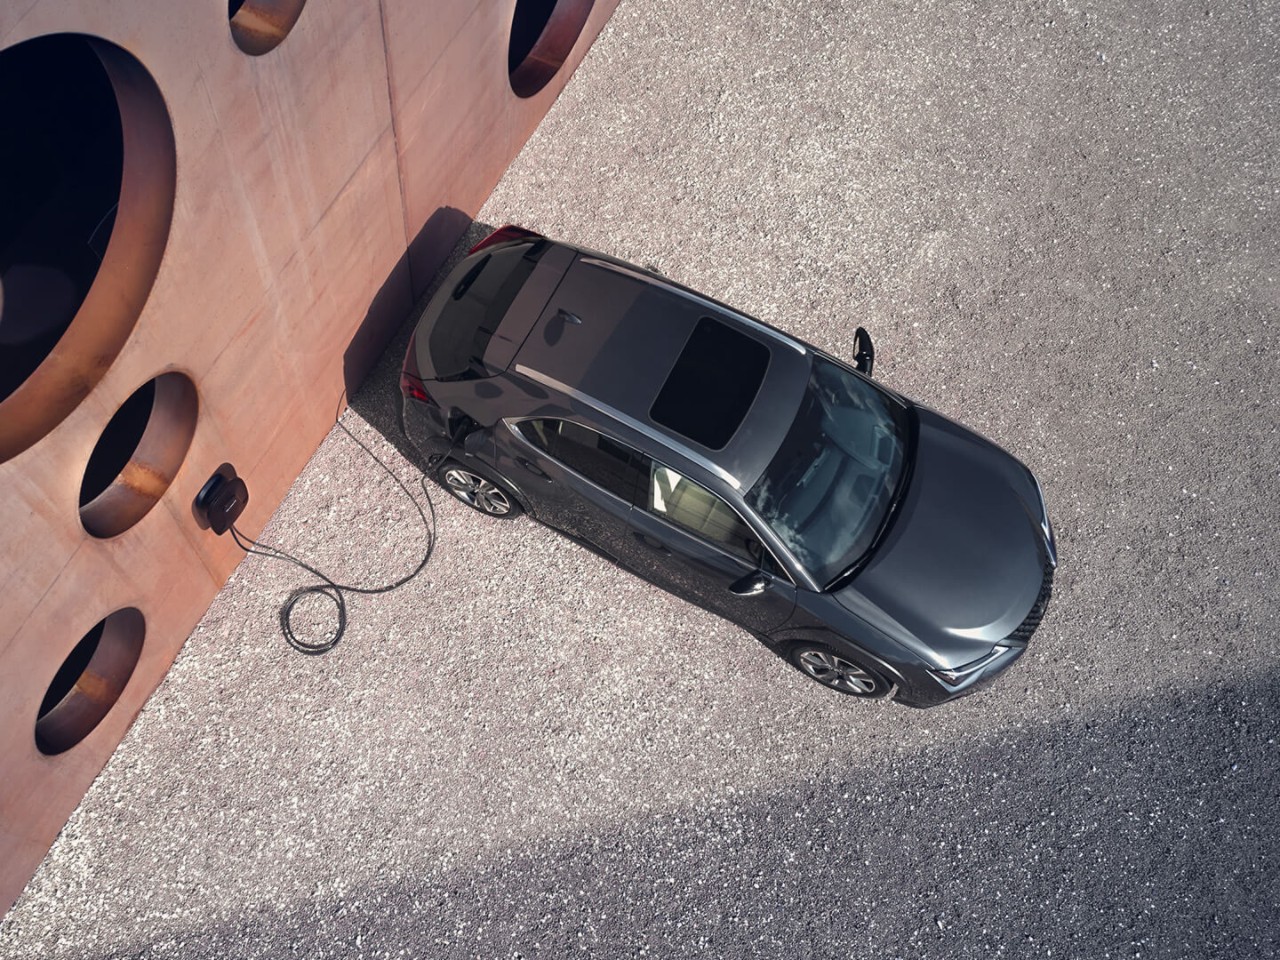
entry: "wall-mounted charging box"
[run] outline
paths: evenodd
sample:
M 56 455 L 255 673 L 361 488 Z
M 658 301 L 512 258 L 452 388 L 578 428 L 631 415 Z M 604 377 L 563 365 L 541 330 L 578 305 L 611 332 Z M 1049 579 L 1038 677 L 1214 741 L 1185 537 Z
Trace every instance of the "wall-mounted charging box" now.
M 193 513 L 199 525 L 204 529 L 211 529 L 215 534 L 223 535 L 243 512 L 249 500 L 247 486 L 229 463 L 223 463 L 209 478 L 194 499 L 192 506 Z

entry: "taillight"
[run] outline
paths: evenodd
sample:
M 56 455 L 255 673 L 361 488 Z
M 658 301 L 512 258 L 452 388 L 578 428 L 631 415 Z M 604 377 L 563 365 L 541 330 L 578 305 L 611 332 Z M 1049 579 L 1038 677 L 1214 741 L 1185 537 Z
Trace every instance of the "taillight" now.
M 435 402 L 426 391 L 417 366 L 416 355 L 416 334 L 410 336 L 400 378 L 400 387 L 403 395 L 407 398 L 411 398 L 435 406 Z
M 403 396 L 434 406 L 435 402 L 425 389 L 422 382 L 403 371 L 400 378 L 400 386 Z
M 506 242 L 523 239 L 542 239 L 542 235 L 518 226 L 509 224 L 499 228 L 471 248 L 468 255 L 474 254 L 490 246 Z

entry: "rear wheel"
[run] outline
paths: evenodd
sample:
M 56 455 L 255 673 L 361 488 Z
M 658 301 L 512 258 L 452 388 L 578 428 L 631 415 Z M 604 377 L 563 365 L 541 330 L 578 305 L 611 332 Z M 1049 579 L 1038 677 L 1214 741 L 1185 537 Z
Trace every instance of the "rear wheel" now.
M 510 519 L 518 516 L 524 511 L 513 494 L 503 485 L 473 467 L 464 467 L 454 461 L 447 460 L 438 469 L 437 476 L 442 485 L 459 500 L 487 516 L 502 519 Z
M 890 686 L 882 678 L 843 653 L 839 653 L 825 645 L 805 642 L 796 644 L 788 650 L 788 659 L 801 673 L 818 683 L 844 694 L 871 699 L 882 698 L 889 692 Z

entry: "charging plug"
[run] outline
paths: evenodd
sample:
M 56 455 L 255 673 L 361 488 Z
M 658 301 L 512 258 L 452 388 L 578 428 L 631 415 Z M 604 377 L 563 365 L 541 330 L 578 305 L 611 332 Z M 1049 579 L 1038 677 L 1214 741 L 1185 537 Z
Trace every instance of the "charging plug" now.
M 222 535 L 230 528 L 243 512 L 249 500 L 247 486 L 230 463 L 223 463 L 208 479 L 194 499 L 191 510 L 201 529 L 211 529 L 216 535 Z

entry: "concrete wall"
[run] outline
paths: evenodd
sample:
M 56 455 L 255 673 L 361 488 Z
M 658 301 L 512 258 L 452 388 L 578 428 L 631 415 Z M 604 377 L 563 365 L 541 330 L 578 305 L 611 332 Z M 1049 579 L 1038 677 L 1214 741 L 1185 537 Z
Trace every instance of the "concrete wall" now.
M 516 0 L 247 0 L 233 16 L 224 0 L 184 3 L 27 0 L 0 5 L 0 54 L 32 38 L 65 32 L 89 36 L 120 104 L 124 167 L 114 229 L 91 287 L 52 352 L 0 406 L 0 800 L 0 913 L 7 910 L 171 663 L 188 634 L 242 555 L 230 540 L 199 528 L 191 501 L 212 471 L 227 460 L 250 482 L 251 501 L 240 526 L 252 535 L 264 524 L 356 385 L 567 80 L 618 0 L 545 0 L 538 41 L 520 65 L 514 93 L 508 51 Z M 158 376 L 150 421 L 114 482 L 88 503 L 81 503 L 86 465 L 109 421 L 136 390 Z M 42 704 L 53 678 L 80 640 L 106 617 L 92 660 L 73 671 L 62 701 Z M 17 311 L 22 285 L 3 277 L 0 311 Z M 0 93 L 0 111 L 31 92 L 11 82 Z

